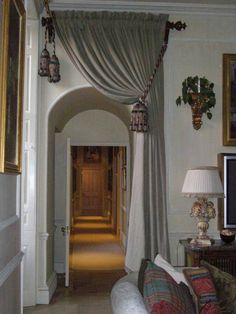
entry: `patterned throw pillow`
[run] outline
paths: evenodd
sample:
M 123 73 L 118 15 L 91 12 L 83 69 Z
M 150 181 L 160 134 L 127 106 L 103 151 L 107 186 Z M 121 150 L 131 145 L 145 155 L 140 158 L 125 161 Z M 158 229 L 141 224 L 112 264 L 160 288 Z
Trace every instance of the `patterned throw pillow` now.
M 178 314 L 178 312 L 176 312 L 176 310 L 173 305 L 166 301 L 162 301 L 164 300 L 160 301 L 159 303 L 155 303 L 152 308 L 151 314 Z
M 148 309 L 150 313 L 167 314 L 171 310 L 170 314 L 191 314 L 195 313 L 194 305 L 191 300 L 187 301 L 186 296 L 186 289 L 183 290 L 182 284 L 178 285 L 172 277 L 163 269 L 159 267 L 152 262 L 147 260 L 147 266 L 144 273 L 144 283 L 143 292 L 144 300 Z M 160 310 L 161 305 L 165 307 L 163 311 Z M 159 307 L 159 312 L 154 310 Z M 184 285 L 185 288 L 188 286 Z
M 197 308 L 197 313 L 201 313 L 201 311 L 207 303 L 212 303 L 215 305 L 215 309 L 216 309 L 220 312 L 220 308 L 219 308 L 217 296 L 215 287 L 209 271 L 204 267 L 200 267 L 198 268 L 188 268 L 183 270 L 185 276 L 192 290 L 194 296 L 196 308 Z
M 149 259 L 142 259 L 141 265 L 139 270 L 138 279 L 138 288 L 142 296 L 143 296 L 144 279 L 145 273 L 147 266 L 150 261 Z
M 208 269 L 213 279 L 216 288 L 217 294 L 219 301 L 219 305 L 222 313 L 227 313 L 236 314 L 236 278 L 231 275 L 227 273 L 222 271 L 216 267 L 215 267 L 204 261 L 201 261 L 201 265 Z
M 221 314 L 221 312 L 219 306 L 216 304 L 211 302 L 206 304 L 205 304 L 200 313 L 201 314 Z

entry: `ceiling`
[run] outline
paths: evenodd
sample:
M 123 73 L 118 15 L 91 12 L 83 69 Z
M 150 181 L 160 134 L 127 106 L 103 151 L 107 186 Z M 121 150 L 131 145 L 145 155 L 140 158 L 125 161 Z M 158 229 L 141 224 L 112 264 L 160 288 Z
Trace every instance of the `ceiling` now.
M 236 16 L 236 0 L 151 0 L 118 0 L 120 1 L 114 0 L 49 0 L 50 4 L 50 8 L 53 10 L 64 10 L 68 9 L 79 10 L 96 10 L 129 11 L 160 13 L 175 14 L 210 14 Z M 40 13 L 43 7 L 43 0 L 34 0 L 37 8 Z
M 123 3 L 128 3 L 132 4 L 139 3 L 145 3 L 150 4 L 157 3 L 171 3 L 176 4 L 187 3 L 191 3 L 203 5 L 235 5 L 236 1 L 234 0 L 204 0 L 206 1 L 198 0 L 151 0 L 153 1 L 147 0 L 135 0 L 137 1 L 129 0 L 122 1 L 112 0 L 103 0 L 105 1 L 98 0 L 88 1 L 90 0 L 85 1 L 77 0 L 50 0 L 50 3 L 55 4 L 62 4 L 60 3 L 67 4 L 77 4 L 85 2 L 90 3 L 88 2 L 101 3 L 105 3 L 103 4 L 110 3 L 118 3 L 116 4 Z

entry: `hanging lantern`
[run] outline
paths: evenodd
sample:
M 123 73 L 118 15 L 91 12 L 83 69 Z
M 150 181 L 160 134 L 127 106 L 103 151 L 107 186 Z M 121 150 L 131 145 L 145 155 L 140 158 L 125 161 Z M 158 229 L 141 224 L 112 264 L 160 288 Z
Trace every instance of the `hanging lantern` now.
M 131 118 L 130 129 L 131 131 L 142 132 L 147 132 L 148 130 L 148 112 L 147 107 L 143 101 L 141 100 L 139 100 L 133 107 L 131 114 Z
M 45 47 L 42 52 L 40 58 L 40 64 L 38 74 L 41 76 L 47 76 L 50 83 L 52 82 L 54 83 L 59 82 L 61 78 L 60 73 L 60 64 L 55 52 L 55 30 L 53 22 L 52 14 L 49 7 L 49 0 L 44 0 L 44 5 L 47 15 L 47 17 L 42 17 L 41 22 L 42 26 L 45 27 L 45 43 L 44 45 Z M 53 46 L 53 53 L 51 57 L 47 49 L 47 44 L 52 44 Z
M 61 77 L 60 76 L 60 64 L 58 59 L 56 55 L 54 54 L 53 54 L 50 60 L 49 65 L 49 71 L 48 80 L 51 84 L 51 82 L 55 83 L 60 81 Z
M 49 75 L 49 65 L 50 55 L 47 49 L 45 47 L 41 53 L 40 58 L 40 64 L 39 68 L 38 73 L 41 77 L 44 77 Z

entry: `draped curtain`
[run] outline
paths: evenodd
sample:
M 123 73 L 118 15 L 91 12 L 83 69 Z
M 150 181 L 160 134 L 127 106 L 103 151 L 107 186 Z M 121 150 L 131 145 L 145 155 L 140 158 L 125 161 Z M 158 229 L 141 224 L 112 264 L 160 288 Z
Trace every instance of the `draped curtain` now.
M 168 16 L 126 12 L 105 12 L 59 11 L 54 13 L 56 29 L 58 35 L 65 49 L 76 68 L 81 72 L 88 82 L 103 94 L 124 104 L 134 104 L 142 94 L 156 63 L 163 41 L 165 30 L 165 26 Z M 148 133 L 136 133 L 131 197 L 126 260 L 126 268 L 138 271 L 142 257 L 151 258 L 158 252 L 168 259 L 169 255 L 169 249 L 166 204 L 166 180 L 164 128 L 163 69 L 161 65 L 155 78 L 147 99 L 150 129 Z

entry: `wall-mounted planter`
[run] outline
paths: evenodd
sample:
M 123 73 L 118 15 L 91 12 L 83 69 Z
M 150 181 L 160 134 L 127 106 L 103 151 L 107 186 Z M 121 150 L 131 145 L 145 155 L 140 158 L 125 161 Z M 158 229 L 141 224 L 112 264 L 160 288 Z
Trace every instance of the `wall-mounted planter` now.
M 210 109 L 215 106 L 216 101 L 215 94 L 213 90 L 214 84 L 209 81 L 204 77 L 200 78 L 197 76 L 194 77 L 189 77 L 185 79 L 182 83 L 182 96 L 177 97 L 176 102 L 177 106 L 181 105 L 182 103 L 187 104 L 187 103 L 191 106 L 192 114 L 192 118 L 193 128 L 196 130 L 200 129 L 202 122 L 202 116 L 204 112 L 210 120 L 213 117 Z

